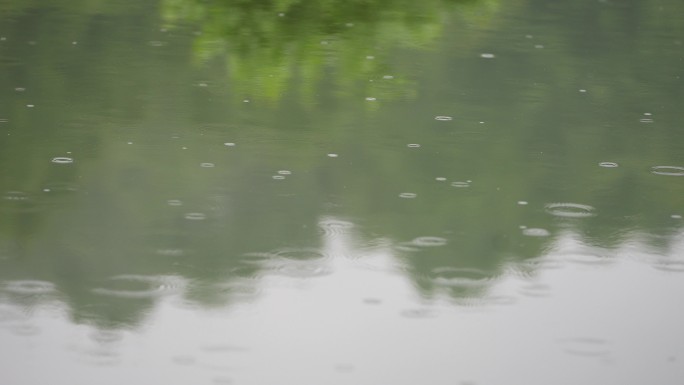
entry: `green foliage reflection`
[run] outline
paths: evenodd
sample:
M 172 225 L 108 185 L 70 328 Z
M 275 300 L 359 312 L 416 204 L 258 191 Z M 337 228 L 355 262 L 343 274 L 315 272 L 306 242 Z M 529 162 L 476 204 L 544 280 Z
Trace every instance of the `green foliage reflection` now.
M 167 23 L 195 22 L 200 29 L 195 40 L 194 52 L 197 60 L 202 63 L 215 59 L 225 59 L 235 95 L 241 98 L 257 98 L 278 102 L 287 92 L 296 92 L 303 101 L 310 103 L 327 87 L 344 94 L 355 93 L 384 100 L 412 96 L 413 89 L 387 58 L 395 48 L 428 49 L 444 31 L 445 21 L 455 10 L 467 23 L 478 24 L 490 22 L 498 8 L 498 0 L 371 0 L 337 1 L 315 0 L 276 0 L 256 1 L 222 0 L 201 1 L 193 0 L 164 0 L 162 5 L 163 17 Z M 384 81 L 389 77 L 396 79 L 390 83 Z
M 167 277 L 182 278 L 184 300 L 204 306 L 221 306 L 252 297 L 266 274 L 277 274 L 267 259 L 285 248 L 323 249 L 319 218 L 343 218 L 354 226 L 347 257 L 361 258 L 368 249 L 385 247 L 425 298 L 479 299 L 504 272 L 507 265 L 520 265 L 527 276 L 538 273 L 534 259 L 570 235 L 588 248 L 610 254 L 633 240 L 652 246 L 652 254 L 667 258 L 681 233 L 681 199 L 684 194 L 681 177 L 652 174 L 653 165 L 684 165 L 681 122 L 681 43 L 680 2 L 648 1 L 630 8 L 584 1 L 574 17 L 559 17 L 556 11 L 539 12 L 541 0 L 516 1 L 517 8 L 498 9 L 497 2 L 349 3 L 323 3 L 223 2 L 164 2 L 166 30 L 160 23 L 154 1 L 141 8 L 129 1 L 117 9 L 76 9 L 55 1 L 51 9 L 7 3 L 14 7 L 0 23 L 0 92 L 0 269 L 2 282 L 37 280 L 53 282 L 77 321 L 129 326 L 138 324 L 158 299 L 150 290 Z M 572 202 L 595 206 L 597 217 L 557 218 L 544 211 L 548 202 Z M 361 102 L 365 96 L 400 99 L 415 92 L 418 97 L 384 104 L 375 114 L 365 114 Z M 309 111 L 287 107 L 331 93 L 344 108 L 322 108 L 311 102 Z M 443 247 L 423 247 L 411 243 L 421 237 L 445 238 Z M 199 36 L 168 28 L 183 21 L 202 28 Z M 527 237 L 519 226 L 548 230 L 548 236 Z M 240 100 L 251 97 L 281 102 L 279 108 Z M 317 273 L 319 261 L 296 261 L 306 272 Z M 50 163 L 52 157 L 70 155 L 77 160 L 68 165 Z M 1 287 L 2 300 L 28 300 Z M 472 180 L 469 188 L 451 187 L 450 182 Z M 619 168 L 599 168 L 601 161 L 617 161 Z M 662 2 L 671 13 L 647 11 Z M 282 169 L 293 171 L 283 180 L 272 179 Z M 435 53 L 426 50 L 440 33 L 449 38 L 436 40 Z M 206 214 L 206 220 L 187 219 L 192 212 Z M 398 198 L 401 192 L 417 193 L 416 199 Z M 192 58 L 217 65 L 191 66 Z M 495 52 L 495 59 L 482 59 L 481 52 Z M 449 122 L 433 119 L 442 114 L 454 116 Z M 498 11 L 506 16 L 486 26 Z M 612 36 L 633 36 L 616 44 Z M 578 31 L 577 19 L 589 26 Z M 639 121 L 649 112 L 653 122 Z M 122 285 L 121 297 L 111 296 Z M 225 64 L 231 72 L 225 83 Z M 229 103 L 229 94 L 241 102 Z

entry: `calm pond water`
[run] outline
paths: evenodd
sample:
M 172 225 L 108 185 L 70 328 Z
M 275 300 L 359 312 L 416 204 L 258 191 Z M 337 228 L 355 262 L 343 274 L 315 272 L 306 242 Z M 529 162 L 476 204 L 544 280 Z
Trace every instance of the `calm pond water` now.
M 57 384 L 452 385 L 681 384 L 684 377 L 684 218 L 684 3 L 677 0 L 579 0 L 269 1 L 198 0 L 50 1 L 0 0 L 0 383 L 15 385 Z

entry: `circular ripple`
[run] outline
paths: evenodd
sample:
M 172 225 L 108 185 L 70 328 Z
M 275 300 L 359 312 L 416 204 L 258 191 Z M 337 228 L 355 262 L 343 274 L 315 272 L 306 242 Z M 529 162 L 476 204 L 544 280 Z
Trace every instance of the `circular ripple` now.
M 52 163 L 61 164 L 70 164 L 74 162 L 73 158 L 65 157 L 53 157 L 51 161 Z
M 4 287 L 6 291 L 19 294 L 47 294 L 52 293 L 56 291 L 56 286 L 52 283 L 47 281 L 35 280 L 17 280 L 15 281 L 10 281 L 6 282 Z
M 517 264 L 521 267 L 533 269 L 535 271 L 543 269 L 543 270 L 554 269 L 562 268 L 564 265 L 562 261 L 558 259 L 546 257 L 534 257 L 523 260 Z
M 470 183 L 466 181 L 455 181 L 451 183 L 452 188 L 453 187 L 460 188 L 465 188 L 470 187 Z
M 421 236 L 423 237 L 418 237 L 412 240 L 411 244 L 422 247 L 434 247 L 443 246 L 447 244 L 447 239 L 441 237 L 431 236 Z
M 279 257 L 276 253 L 262 252 L 251 252 L 243 254 L 239 260 L 239 262 L 249 264 L 261 264 L 271 262 Z
M 454 119 L 450 116 L 437 116 L 436 115 L 435 120 L 440 121 L 450 121 Z
M 684 176 L 684 167 L 676 166 L 655 166 L 650 169 L 653 174 L 667 176 Z
M 400 251 L 409 252 L 417 252 L 421 249 L 411 242 L 404 242 L 397 244 L 394 246 L 396 250 Z
M 560 255 L 562 259 L 572 263 L 597 266 L 600 265 L 607 265 L 613 263 L 614 261 L 613 259 L 604 255 L 598 254 L 590 250 L 582 251 L 581 250 L 576 252 L 570 252 Z
M 229 270 L 231 282 L 230 284 L 220 285 L 224 289 L 232 289 L 242 281 L 251 281 L 256 280 L 262 277 L 263 273 L 261 266 L 257 266 L 251 265 L 249 259 L 245 261 L 239 261 L 246 263 L 244 265 L 235 267 Z M 257 264 L 256 260 L 253 264 Z
M 527 228 L 523 229 L 522 234 L 526 236 L 539 237 L 545 237 L 550 235 L 550 233 L 548 230 L 541 228 Z
M 417 197 L 417 194 L 408 192 L 406 192 L 399 194 L 400 199 L 401 198 L 408 199 L 412 199 Z
M 491 276 L 486 271 L 474 268 L 439 267 L 431 271 L 430 277 L 433 282 L 440 285 L 449 286 L 475 287 L 485 285 L 491 280 Z
M 592 217 L 596 215 L 594 212 L 594 207 L 587 205 L 572 203 L 552 203 L 545 206 L 547 212 L 552 215 L 561 217 L 578 218 Z
M 313 248 L 289 248 L 276 251 L 273 254 L 278 257 L 290 260 L 299 261 L 307 261 L 320 260 L 324 259 L 328 257 L 325 253 Z
M 309 278 L 325 276 L 332 274 L 333 271 L 330 267 L 314 263 L 302 263 L 296 262 L 294 263 L 287 263 L 281 265 L 272 270 L 275 274 L 295 278 Z
M 185 219 L 197 221 L 204 220 L 206 219 L 206 214 L 202 213 L 195 212 L 193 213 L 188 213 L 184 215 Z
M 318 224 L 324 235 L 333 236 L 344 234 L 348 233 L 350 229 L 354 227 L 354 224 L 350 222 L 334 219 L 322 219 Z
M 150 276 L 129 274 L 131 275 L 120 275 L 109 278 L 109 287 L 92 289 L 94 293 L 107 296 L 123 298 L 152 298 L 174 293 L 180 291 L 184 286 L 184 282 L 181 278 L 173 276 Z
M 614 162 L 600 162 L 599 165 L 600 167 L 609 168 L 614 168 L 619 167 L 619 164 Z

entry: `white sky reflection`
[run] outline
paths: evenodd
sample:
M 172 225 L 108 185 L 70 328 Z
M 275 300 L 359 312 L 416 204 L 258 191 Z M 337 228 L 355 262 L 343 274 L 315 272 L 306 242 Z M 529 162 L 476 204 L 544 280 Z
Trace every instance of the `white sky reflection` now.
M 267 385 L 276 384 L 373 384 L 412 385 L 417 383 L 498 385 L 511 384 L 678 384 L 684 376 L 684 311 L 679 294 L 684 291 L 683 272 L 654 268 L 659 260 L 683 258 L 684 239 L 681 235 L 667 256 L 653 254 L 640 240 L 628 241 L 609 253 L 610 263 L 595 263 L 585 257 L 593 249 L 580 243 L 571 232 L 560 235 L 544 259 L 555 261 L 528 274 L 518 266 L 508 266 L 506 275 L 492 284 L 487 296 L 508 301 L 476 300 L 467 305 L 457 305 L 447 299 L 427 300 L 421 297 L 405 275 L 401 274 L 390 245 L 358 250 L 354 226 L 344 226 L 321 236 L 332 274 L 305 279 L 266 274 L 258 283 L 263 288 L 256 299 L 213 310 L 190 305 L 175 296 L 164 297 L 139 329 L 110 332 L 107 338 L 94 338 L 98 332 L 88 325 L 71 323 L 59 304 L 44 306 L 28 315 L 9 305 L 0 305 L 5 316 L 0 329 L 0 369 L 7 384 L 83 383 L 112 384 L 204 384 L 221 383 Z

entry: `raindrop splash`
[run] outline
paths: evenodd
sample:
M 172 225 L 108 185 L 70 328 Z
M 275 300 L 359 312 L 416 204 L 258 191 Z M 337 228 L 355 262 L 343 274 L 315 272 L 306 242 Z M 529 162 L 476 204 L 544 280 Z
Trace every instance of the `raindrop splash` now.
M 460 188 L 465 188 L 470 187 L 470 183 L 466 181 L 455 181 L 451 183 L 452 188 L 453 187 Z
M 684 167 L 676 166 L 655 166 L 650 169 L 653 174 L 667 176 L 684 176 Z
M 548 230 L 541 228 L 526 228 L 522 230 L 522 234 L 526 236 L 537 237 L 546 237 L 550 235 L 550 233 Z
M 65 157 L 53 157 L 51 161 L 52 163 L 61 164 L 70 164 L 74 162 L 73 158 Z
M 545 206 L 546 211 L 550 214 L 556 216 L 560 217 L 575 218 L 581 218 L 592 217 L 596 215 L 594 212 L 595 211 L 594 207 L 588 205 L 573 203 L 550 203 Z
M 421 236 L 423 237 L 418 237 L 412 240 L 410 244 L 421 247 L 436 247 L 443 246 L 447 244 L 447 239 L 441 237 L 433 236 Z
M 185 219 L 196 221 L 205 220 L 206 218 L 206 214 L 202 213 L 194 212 L 192 213 L 188 213 L 184 215 Z
M 53 283 L 45 281 L 39 280 L 18 280 L 6 282 L 4 289 L 9 292 L 17 294 L 37 295 L 44 294 L 48 294 L 52 293 L 56 291 L 56 287 Z

